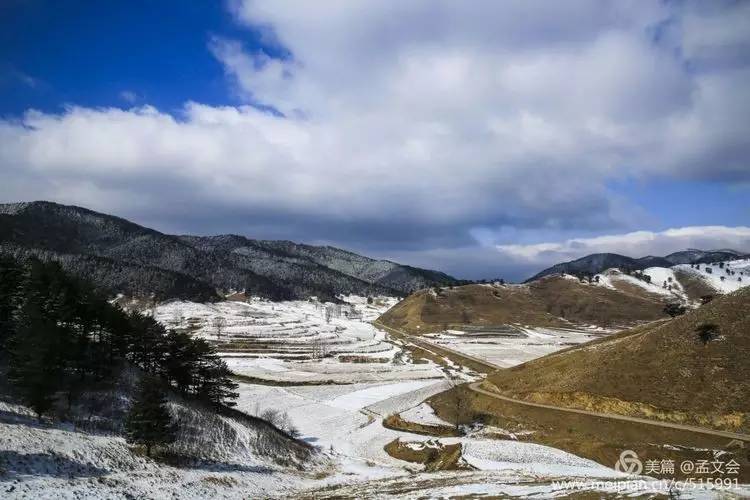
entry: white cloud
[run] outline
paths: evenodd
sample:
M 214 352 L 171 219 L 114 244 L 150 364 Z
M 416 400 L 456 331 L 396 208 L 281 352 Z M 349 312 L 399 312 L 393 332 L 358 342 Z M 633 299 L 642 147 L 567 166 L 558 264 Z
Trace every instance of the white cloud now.
M 286 2 L 257 0 L 231 2 L 234 14 L 243 22 L 262 28 L 267 39 L 288 50 L 291 56 L 281 59 L 245 49 L 238 41 L 214 36 L 208 46 L 247 103 L 272 106 L 284 116 L 262 112 L 252 106 L 210 106 L 190 102 L 176 115 L 145 106 L 127 110 L 72 107 L 59 114 L 28 112 L 22 119 L 0 121 L 0 163 L 9 181 L 0 186 L 2 199 L 50 198 L 126 215 L 154 214 L 203 220 L 216 233 L 232 218 L 268 235 L 306 239 L 308 231 L 331 241 L 376 241 L 393 249 L 468 245 L 478 230 L 503 226 L 540 229 L 608 230 L 635 227 L 634 208 L 629 201 L 614 198 L 606 186 L 609 179 L 659 176 L 733 181 L 750 179 L 747 159 L 750 155 L 750 74 L 746 65 L 710 67 L 721 46 L 744 44 L 750 35 L 734 29 L 731 36 L 706 25 L 692 7 L 658 2 L 536 2 L 372 1 Z M 731 6 L 705 17 L 709 24 L 739 8 Z M 666 23 L 680 29 L 664 30 L 663 43 L 653 33 Z M 700 58 L 702 71 L 691 70 L 691 57 Z
M 663 256 L 673 252 L 691 248 L 696 248 L 706 250 L 727 248 L 742 251 L 750 252 L 750 227 L 702 226 L 687 227 L 668 229 L 660 232 L 642 231 L 588 238 L 571 239 L 558 243 L 545 243 L 522 245 L 497 245 L 497 250 L 502 254 L 517 261 L 542 265 L 549 265 L 578 258 L 593 253 L 617 253 L 636 258 L 648 255 Z

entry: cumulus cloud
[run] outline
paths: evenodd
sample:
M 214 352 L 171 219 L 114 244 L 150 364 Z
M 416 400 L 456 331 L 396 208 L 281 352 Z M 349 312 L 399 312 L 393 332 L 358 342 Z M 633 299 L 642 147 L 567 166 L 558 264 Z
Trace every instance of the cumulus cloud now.
M 28 112 L 18 119 L 0 121 L 0 163 L 9 180 L 0 187 L 2 199 L 47 198 L 91 206 L 170 229 L 209 232 L 233 231 L 255 236 L 318 240 L 394 254 L 446 255 L 477 245 L 477 233 L 507 228 L 601 231 L 636 227 L 636 207 L 607 190 L 609 179 L 662 177 L 740 182 L 749 181 L 750 67 L 739 49 L 750 40 L 748 31 L 715 29 L 726 19 L 747 16 L 748 9 L 734 3 L 704 11 L 690 3 L 572 1 L 568 2 L 338 1 L 325 2 L 231 1 L 236 19 L 260 31 L 276 51 L 250 50 L 239 41 L 214 35 L 208 45 L 246 105 L 221 107 L 189 102 L 176 114 L 146 106 L 129 109 L 68 107 L 63 113 Z
M 716 249 L 731 249 L 750 253 L 750 227 L 702 226 L 689 226 L 691 227 L 673 228 L 658 232 L 646 231 L 639 231 L 621 234 L 599 236 L 590 238 L 577 238 L 559 242 L 550 243 L 497 245 L 497 250 L 505 256 L 517 261 L 541 265 L 550 265 L 563 261 L 572 260 L 593 253 L 617 253 L 637 258 L 648 255 L 663 256 L 676 251 L 692 248 L 707 250 Z

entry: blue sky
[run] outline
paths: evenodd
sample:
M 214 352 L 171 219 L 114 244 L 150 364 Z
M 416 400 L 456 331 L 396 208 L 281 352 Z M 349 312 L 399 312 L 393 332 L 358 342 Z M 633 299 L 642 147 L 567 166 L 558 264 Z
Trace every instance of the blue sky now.
M 98 2 L 82 1 L 55 2 L 35 0 L 11 0 L 0 5 L 0 38 L 3 47 L 0 111 L 4 115 L 23 113 L 28 107 L 55 113 L 65 103 L 87 106 L 130 106 L 121 97 L 121 92 L 133 92 L 139 100 L 165 110 L 179 109 L 186 100 L 193 100 L 208 104 L 237 104 L 239 100 L 228 92 L 222 66 L 206 48 L 211 32 L 240 36 L 251 45 L 257 38 L 249 30 L 241 29 L 221 2 L 202 0 L 192 2 L 139 0 Z
M 710 180 L 690 181 L 667 179 L 647 179 L 639 181 L 631 179 L 625 182 L 614 182 L 611 186 L 613 191 L 629 199 L 645 210 L 649 218 L 643 221 L 643 229 L 657 229 L 690 225 L 746 225 L 750 219 L 750 190 L 746 184 L 724 183 Z
M 749 251 L 750 121 L 750 5 L 740 2 L 605 2 L 577 0 L 562 5 L 543 2 L 430 2 L 419 0 L 400 5 L 369 0 L 315 3 L 291 0 L 57 2 L 33 0 L 9 0 L 0 5 L 0 169 L 6 181 L 0 189 L 0 201 L 48 199 L 114 213 L 165 231 L 213 234 L 224 232 L 336 245 L 373 255 L 441 269 L 463 277 L 503 276 L 518 280 L 546 265 L 590 252 L 667 253 L 689 245 L 732 246 Z M 615 243 L 596 238 L 616 235 Z

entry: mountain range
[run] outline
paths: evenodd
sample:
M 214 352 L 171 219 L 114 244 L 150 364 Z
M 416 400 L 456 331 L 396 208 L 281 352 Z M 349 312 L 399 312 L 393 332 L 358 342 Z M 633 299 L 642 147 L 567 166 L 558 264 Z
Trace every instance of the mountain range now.
M 663 257 L 651 256 L 635 258 L 613 253 L 600 253 L 592 254 L 570 261 L 556 264 L 540 272 L 528 279 L 527 283 L 552 274 L 591 275 L 600 273 L 608 269 L 615 268 L 632 271 L 646 269 L 652 267 L 669 267 L 680 264 L 696 264 L 717 262 L 749 257 L 749 255 L 729 249 L 711 250 L 707 251 L 694 249 L 675 252 Z
M 444 273 L 412 267 L 385 260 L 377 260 L 329 246 L 314 246 L 285 241 L 256 240 L 237 235 L 202 236 L 168 235 L 117 217 L 74 206 L 39 201 L 26 203 L 0 204 L 0 253 L 22 258 L 34 256 L 43 260 L 59 262 L 66 271 L 91 280 L 108 293 L 139 297 L 153 297 L 158 300 L 176 298 L 203 301 L 217 300 L 224 293 L 242 292 L 275 300 L 300 299 L 312 296 L 330 300 L 341 294 L 374 295 L 405 295 L 420 288 L 457 283 L 455 279 Z
M 750 259 L 737 259 L 736 253 L 727 251 L 704 252 L 692 250 L 667 256 L 676 260 L 695 259 L 701 264 L 668 264 L 664 266 L 651 266 L 639 271 L 629 271 L 617 260 L 604 260 L 615 266 L 594 274 L 581 271 L 558 273 L 549 274 L 523 284 L 507 284 L 500 282 L 434 288 L 418 291 L 400 302 L 380 317 L 378 321 L 384 325 L 414 334 L 435 332 L 470 327 L 496 327 L 500 325 L 521 325 L 541 328 L 591 325 L 615 329 L 663 318 L 670 314 L 664 307 L 668 304 L 678 304 L 691 309 L 720 295 L 731 293 L 750 285 Z M 727 260 L 717 260 L 728 255 Z

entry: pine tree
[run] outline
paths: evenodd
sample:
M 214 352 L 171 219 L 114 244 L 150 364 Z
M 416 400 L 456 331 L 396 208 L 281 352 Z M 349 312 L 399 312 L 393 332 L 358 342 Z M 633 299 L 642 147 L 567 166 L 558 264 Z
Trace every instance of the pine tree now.
M 673 318 L 677 316 L 682 315 L 686 313 L 687 309 L 686 307 L 678 303 L 667 303 L 664 308 L 663 311 L 671 317 Z
M 188 333 L 170 330 L 164 339 L 165 347 L 165 356 L 163 364 L 163 374 L 169 382 L 175 384 L 182 395 L 187 395 L 191 387 L 195 385 L 195 375 L 197 367 L 197 362 L 200 357 L 197 347 L 197 342 L 190 337 Z
M 22 300 L 13 315 L 13 336 L 8 340 L 9 364 L 8 378 L 12 383 L 15 391 L 25 403 L 33 409 L 39 418 L 51 408 L 56 394 L 62 387 L 64 377 L 66 345 L 66 329 L 59 322 L 55 301 L 50 299 L 51 279 L 50 268 L 38 261 L 31 261 L 26 272 L 21 289 Z
M 143 377 L 139 383 L 137 393 L 129 412 L 125 424 L 126 438 L 129 443 L 145 445 L 147 456 L 151 456 L 152 446 L 168 444 L 175 441 L 177 426 L 171 422 L 171 416 L 166 404 L 165 394 L 157 380 L 149 377 Z
M 229 377 L 231 373 L 225 361 L 215 356 L 210 356 L 205 358 L 198 370 L 198 373 L 201 383 L 198 389 L 198 397 L 216 406 L 220 405 L 235 406 L 236 404 L 233 400 L 238 398 L 239 394 L 234 391 L 238 388 L 238 384 L 233 382 Z
M 711 341 L 718 337 L 720 332 L 720 329 L 718 325 L 711 323 L 701 323 L 695 330 L 704 346 Z
M 4 343 L 13 333 L 14 326 L 13 317 L 13 313 L 17 307 L 20 299 L 20 288 L 23 271 L 22 267 L 12 260 L 4 257 L 0 257 L 0 349 Z
M 8 377 L 17 395 L 41 418 L 53 405 L 55 394 L 59 390 L 63 372 L 60 363 L 56 326 L 44 317 L 37 304 L 32 303 L 26 304 L 19 315 L 18 326 L 14 336 L 9 341 L 10 360 Z

